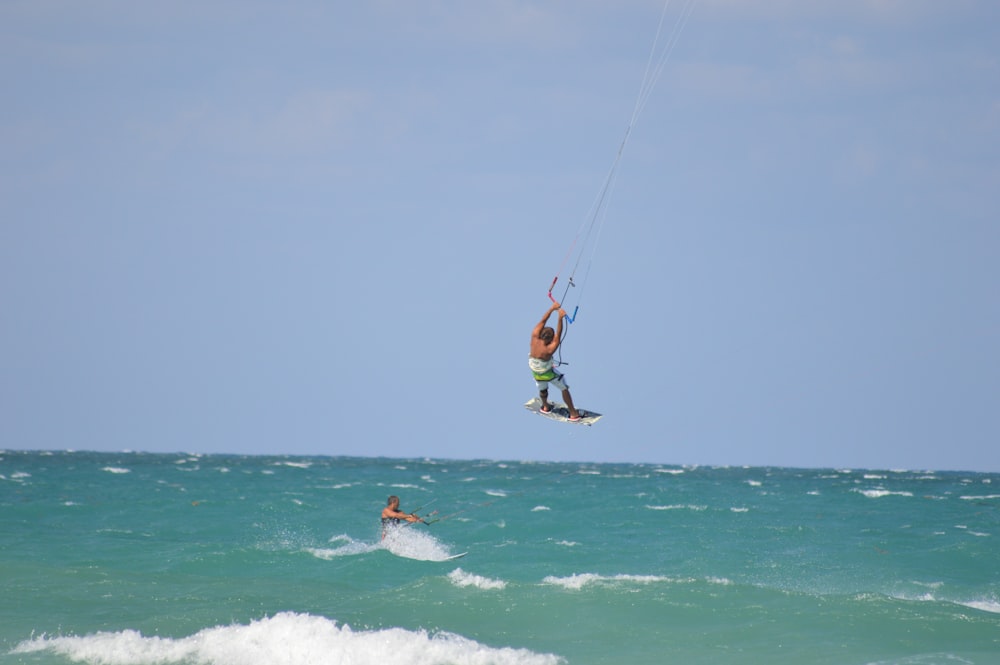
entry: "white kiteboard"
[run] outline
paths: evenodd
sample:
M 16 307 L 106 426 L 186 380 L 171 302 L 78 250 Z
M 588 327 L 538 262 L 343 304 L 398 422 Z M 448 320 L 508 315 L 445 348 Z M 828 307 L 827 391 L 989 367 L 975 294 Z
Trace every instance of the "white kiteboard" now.
M 536 397 L 523 404 L 525 408 L 534 413 L 553 420 L 575 424 L 581 424 L 589 426 L 598 421 L 603 415 L 584 409 L 577 409 L 582 417 L 578 420 L 570 420 L 570 415 L 568 407 L 564 404 L 556 402 L 551 402 L 552 407 L 551 411 L 547 412 L 541 411 L 542 402 L 540 398 Z

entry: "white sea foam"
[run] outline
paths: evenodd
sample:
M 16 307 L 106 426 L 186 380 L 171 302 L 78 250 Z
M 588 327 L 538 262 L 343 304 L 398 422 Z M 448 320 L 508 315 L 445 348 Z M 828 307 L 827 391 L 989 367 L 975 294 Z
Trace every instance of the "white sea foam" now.
M 20 654 L 49 652 L 73 661 L 114 665 L 205 663 L 252 665 L 298 665 L 302 663 L 369 665 L 426 665 L 452 663 L 475 665 L 553 665 L 566 662 L 557 655 L 536 653 L 525 649 L 490 647 L 452 633 L 432 633 L 394 628 L 358 631 L 324 617 L 286 612 L 243 625 L 218 626 L 204 629 L 191 636 L 176 639 L 142 635 L 137 631 L 101 632 L 84 636 L 40 637 L 19 643 L 11 653 Z
M 877 488 L 873 489 L 852 489 L 851 491 L 859 493 L 869 498 L 879 498 L 887 496 L 898 496 L 911 497 L 913 496 L 912 492 L 904 491 L 891 491 L 881 488 Z
M 380 550 L 386 550 L 400 557 L 426 561 L 444 561 L 452 555 L 449 549 L 429 534 L 404 525 L 386 528 L 384 539 L 373 543 L 356 540 L 345 533 L 330 538 L 330 547 L 306 547 L 302 549 L 318 558 L 329 560 L 339 557 L 365 554 Z
M 1000 614 L 1000 602 L 993 600 L 979 600 L 975 601 L 961 602 L 958 604 L 975 609 L 992 613 Z
M 305 548 L 306 551 L 320 559 L 329 560 L 337 557 L 358 555 L 368 553 L 382 548 L 379 544 L 367 543 L 355 540 L 349 536 L 345 535 L 338 535 L 330 539 L 331 547 L 323 548 Z
M 550 507 L 542 505 L 538 505 L 532 509 L 532 512 L 545 511 L 550 511 L 551 509 Z
M 939 590 L 941 583 L 922 584 L 916 583 L 920 586 L 930 587 L 935 590 L 917 594 L 893 594 L 891 596 L 900 600 L 926 602 L 947 602 L 966 607 L 990 613 L 1000 614 L 1000 603 L 995 598 L 970 600 L 952 600 L 940 597 L 934 592 Z
M 117 474 L 126 474 L 131 472 L 131 470 L 127 468 L 106 466 L 102 468 L 102 470 L 110 473 Z
M 745 513 L 749 511 L 749 508 L 743 507 L 732 507 L 731 506 L 730 511 L 736 513 Z
M 295 468 L 309 469 L 312 465 L 312 462 L 285 461 L 280 462 L 276 462 L 275 466 L 285 466 Z
M 668 577 L 651 575 L 631 575 L 623 574 L 611 576 L 607 576 L 590 573 L 583 573 L 566 577 L 548 576 L 543 579 L 543 583 L 562 587 L 572 590 L 578 590 L 589 584 L 630 583 L 648 584 L 653 583 L 675 581 Z
M 443 561 L 449 558 L 452 554 L 447 547 L 427 532 L 403 525 L 385 529 L 384 536 L 380 543 L 381 548 L 385 549 L 397 556 L 424 561 Z
M 991 500 L 1000 499 L 1000 494 L 992 494 L 990 495 L 964 495 L 959 497 L 960 499 L 970 501 L 974 501 Z
M 684 469 L 655 469 L 654 472 L 657 473 L 676 475 L 680 475 L 686 472 Z
M 462 587 L 472 586 L 480 589 L 489 590 L 495 590 L 504 589 L 507 584 L 504 580 L 492 579 L 467 572 L 460 568 L 457 568 L 449 574 L 448 578 L 455 586 Z
M 500 490 L 485 490 L 485 493 L 490 496 L 499 497 L 507 497 L 507 492 Z
M 707 509 L 707 506 L 703 505 L 681 504 L 675 504 L 673 505 L 646 505 L 647 509 L 659 511 L 676 510 L 684 510 L 682 509 L 697 511 L 702 511 Z
M 758 487 L 762 486 L 762 482 L 757 480 L 753 480 L 751 479 L 746 481 L 747 484 L 753 487 Z
M 705 581 L 715 584 L 726 586 L 732 585 L 733 581 L 727 578 L 721 577 L 710 577 Z

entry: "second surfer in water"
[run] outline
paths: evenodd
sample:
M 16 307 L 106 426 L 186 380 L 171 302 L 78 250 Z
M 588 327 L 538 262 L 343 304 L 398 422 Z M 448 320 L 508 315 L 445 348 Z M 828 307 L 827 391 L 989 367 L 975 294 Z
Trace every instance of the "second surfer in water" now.
M 570 414 L 570 421 L 580 420 L 581 414 L 575 407 L 563 374 L 556 371 L 553 366 L 553 355 L 557 349 L 561 339 L 563 320 L 566 314 L 558 302 L 554 302 L 533 329 L 530 347 L 529 364 L 542 402 L 541 409 L 543 413 L 550 413 L 554 405 L 548 402 L 548 387 L 550 383 L 562 392 L 562 396 Z M 557 309 L 559 314 L 556 331 L 547 326 L 548 319 Z
M 417 522 L 426 523 L 425 521 L 414 513 L 406 513 L 399 510 L 400 500 L 398 496 L 393 495 L 388 497 L 387 505 L 383 510 L 381 515 L 382 531 L 382 537 L 384 540 L 387 527 L 399 525 L 404 521 L 411 523 Z

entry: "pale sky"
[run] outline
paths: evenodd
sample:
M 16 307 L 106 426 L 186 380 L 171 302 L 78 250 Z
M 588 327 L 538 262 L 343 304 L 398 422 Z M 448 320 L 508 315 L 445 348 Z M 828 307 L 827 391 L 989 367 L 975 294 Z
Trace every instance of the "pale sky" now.
M 549 422 L 521 408 L 537 392 L 526 365 L 530 332 L 549 304 L 546 292 L 604 184 L 635 107 L 663 6 L 660 1 L 173 2 L 5 0 L 0 12 L 0 448 L 218 452 L 1000 471 L 1000 4 L 990 0 L 697 0 L 629 135 L 583 289 L 562 355 L 577 406 L 606 414 L 593 428 Z M 667 5 L 666 26 L 683 16 L 685 0 Z

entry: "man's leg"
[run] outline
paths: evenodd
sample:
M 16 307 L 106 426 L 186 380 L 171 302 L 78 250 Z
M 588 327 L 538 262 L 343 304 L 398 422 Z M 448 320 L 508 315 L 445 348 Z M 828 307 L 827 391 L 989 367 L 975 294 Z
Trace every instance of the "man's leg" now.
M 562 390 L 562 395 L 566 405 L 570 413 L 571 419 L 579 419 L 580 415 L 573 403 L 570 393 L 568 389 Z
M 542 404 L 541 409 L 543 412 L 547 413 L 551 411 L 551 404 L 548 403 L 548 389 L 546 388 L 539 392 Z

